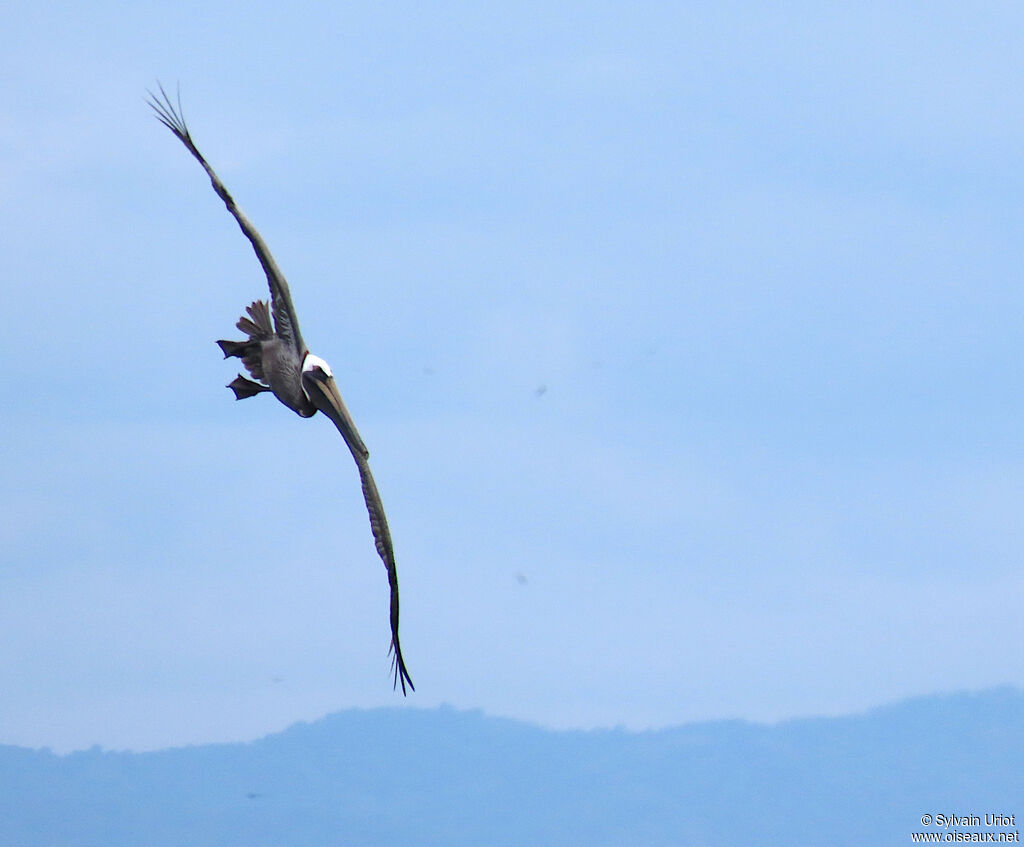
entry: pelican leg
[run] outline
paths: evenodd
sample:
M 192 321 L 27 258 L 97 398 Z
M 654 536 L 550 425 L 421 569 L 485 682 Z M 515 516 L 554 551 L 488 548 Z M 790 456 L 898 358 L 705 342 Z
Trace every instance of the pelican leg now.
M 241 358 L 246 354 L 247 350 L 253 343 L 252 339 L 242 341 L 220 340 L 216 342 L 224 354 L 224 358 L 233 357 Z
M 272 390 L 266 386 L 248 379 L 239 374 L 227 387 L 231 389 L 235 395 L 235 399 L 239 400 L 254 396 L 260 393 Z

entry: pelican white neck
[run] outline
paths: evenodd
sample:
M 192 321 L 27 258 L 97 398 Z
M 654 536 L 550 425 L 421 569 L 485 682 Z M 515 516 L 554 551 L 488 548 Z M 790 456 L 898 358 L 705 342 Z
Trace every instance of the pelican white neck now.
M 315 355 L 310 353 L 303 360 L 302 373 L 308 373 L 319 368 L 327 377 L 333 377 L 332 371 L 326 361 Z

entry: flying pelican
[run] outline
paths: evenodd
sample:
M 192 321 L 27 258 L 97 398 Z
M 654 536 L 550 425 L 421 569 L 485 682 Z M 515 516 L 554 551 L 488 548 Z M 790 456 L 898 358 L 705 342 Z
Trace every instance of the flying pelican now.
M 239 375 L 229 385 L 238 401 L 270 391 L 286 406 L 304 418 L 312 417 L 319 410 L 331 420 L 340 432 L 357 465 L 376 549 L 386 568 L 390 587 L 391 652 L 393 656 L 394 686 L 415 690 L 403 659 L 399 638 L 399 593 L 396 567 L 391 538 L 382 502 L 368 463 L 368 452 L 342 399 L 327 362 L 309 352 L 302 338 L 287 282 L 258 232 L 241 211 L 217 175 L 196 147 L 183 118 L 179 95 L 176 109 L 160 84 L 160 98 L 151 93 L 149 103 L 158 118 L 184 145 L 206 171 L 214 189 L 251 243 L 267 277 L 270 293 L 270 304 L 259 299 L 251 304 L 235 326 L 248 336 L 244 341 L 217 341 L 225 357 L 238 357 L 254 380 Z

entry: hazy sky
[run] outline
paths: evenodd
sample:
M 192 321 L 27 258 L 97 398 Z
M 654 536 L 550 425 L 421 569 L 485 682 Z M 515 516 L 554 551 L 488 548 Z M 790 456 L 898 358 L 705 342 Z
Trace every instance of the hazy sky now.
M 252 737 L 347 706 L 454 704 L 558 727 L 655 726 L 734 715 L 758 720 L 859 709 L 903 696 L 1024 681 L 1024 369 L 1020 350 L 1024 315 L 1024 9 L 1012 3 L 847 3 L 287 4 L 205 2 L 8 4 L 0 63 L 0 275 L 6 319 L 0 342 L 0 743 L 133 748 Z M 236 403 L 225 386 L 238 371 L 213 345 L 267 287 L 254 255 L 195 162 L 143 104 L 157 79 L 180 92 L 194 138 L 265 238 L 291 283 L 306 342 L 329 362 L 366 443 L 391 524 L 401 580 L 403 649 L 418 691 L 405 701 L 390 689 L 386 577 L 374 550 L 354 465 L 335 429 L 320 416 L 305 422 L 267 396 Z

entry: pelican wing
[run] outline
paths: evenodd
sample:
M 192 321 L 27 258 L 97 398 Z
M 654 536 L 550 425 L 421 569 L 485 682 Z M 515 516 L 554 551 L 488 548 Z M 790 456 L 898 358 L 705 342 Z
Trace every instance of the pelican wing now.
M 359 470 L 363 494 L 368 512 L 376 549 L 386 568 L 390 589 L 390 623 L 392 638 L 390 649 L 395 686 L 401 684 L 403 695 L 406 695 L 406 685 L 415 690 L 404 661 L 399 638 L 399 592 L 397 572 L 391 538 L 381 498 L 369 467 L 367 459 L 350 444 L 350 448 Z
M 159 97 L 150 92 L 149 104 L 160 121 L 178 138 L 202 166 L 207 173 L 214 189 L 251 243 L 267 277 L 273 309 L 276 333 L 281 338 L 294 346 L 300 357 L 306 353 L 295 313 L 288 284 L 265 243 L 255 228 L 239 208 L 215 172 L 199 151 L 193 141 L 183 117 L 179 95 L 176 109 L 161 84 Z
M 405 695 L 407 683 L 410 689 L 415 690 L 403 659 L 399 637 L 399 594 L 397 570 L 391 537 L 382 501 L 368 463 L 368 452 L 342 399 L 333 377 L 321 369 L 303 374 L 303 384 L 312 403 L 327 417 L 332 421 L 344 439 L 357 465 L 376 549 L 386 568 L 390 589 L 390 624 L 392 636 L 391 648 L 395 685 L 400 684 Z

